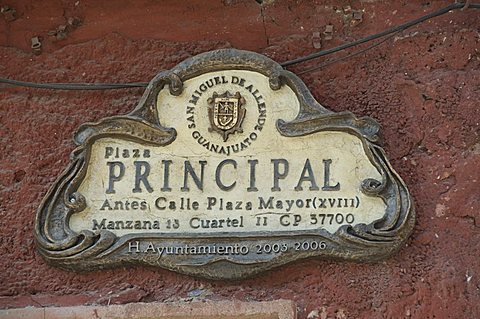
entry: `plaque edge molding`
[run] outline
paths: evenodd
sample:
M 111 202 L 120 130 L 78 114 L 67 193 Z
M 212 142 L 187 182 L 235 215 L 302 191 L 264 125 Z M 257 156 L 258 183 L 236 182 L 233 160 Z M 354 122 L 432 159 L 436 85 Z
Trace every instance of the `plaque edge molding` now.
M 291 72 L 285 70 L 276 62 L 262 55 L 252 52 L 233 49 L 221 49 L 200 54 L 184 61 L 170 70 L 161 72 L 152 79 L 137 105 L 130 113 L 105 118 L 97 122 L 81 124 L 74 135 L 74 141 L 77 146 L 71 154 L 70 163 L 48 191 L 37 210 L 34 233 L 37 249 L 42 257 L 50 264 L 70 270 L 83 271 L 113 267 L 124 264 L 142 264 L 160 267 L 191 275 L 212 279 L 243 279 L 267 270 L 296 260 L 314 256 L 364 262 L 383 260 L 399 250 L 412 232 L 415 222 L 415 212 L 412 199 L 404 182 L 389 163 L 383 150 L 378 144 L 379 123 L 368 117 L 357 118 L 350 112 L 332 112 L 317 102 L 301 79 Z M 298 99 L 300 108 L 297 117 L 291 121 L 278 120 L 276 124 L 278 132 L 287 137 L 303 136 L 322 131 L 341 131 L 355 135 L 361 140 L 367 157 L 382 175 L 382 181 L 364 181 L 361 190 L 367 195 L 380 197 L 388 205 L 384 217 L 367 225 L 359 224 L 354 227 L 342 226 L 334 235 L 322 230 L 316 236 L 333 242 L 332 250 L 321 252 L 307 252 L 291 254 L 254 264 L 236 263 L 226 258 L 217 258 L 202 265 L 179 265 L 160 262 L 151 258 L 133 259 L 122 254 L 120 250 L 128 241 L 142 237 L 135 233 L 118 237 L 106 229 L 95 233 L 86 229 L 77 233 L 68 228 L 70 215 L 85 209 L 85 197 L 76 191 L 85 177 L 92 146 L 96 140 L 107 137 L 114 137 L 154 146 L 166 146 L 176 139 L 176 130 L 162 126 L 157 112 L 157 99 L 161 90 L 167 86 L 171 95 L 179 96 L 183 89 L 183 82 L 202 74 L 224 70 L 244 70 L 256 72 L 268 77 L 271 90 L 278 90 L 285 85 L 291 88 Z M 309 238 L 315 235 L 304 235 Z

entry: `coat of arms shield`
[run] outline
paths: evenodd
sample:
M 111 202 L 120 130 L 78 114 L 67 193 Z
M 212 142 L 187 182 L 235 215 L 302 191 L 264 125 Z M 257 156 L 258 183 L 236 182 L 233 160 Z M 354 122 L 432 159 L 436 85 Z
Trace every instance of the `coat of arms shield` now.
M 211 126 L 210 131 L 215 131 L 222 135 L 224 143 L 227 140 L 229 135 L 236 132 L 242 132 L 241 125 L 243 121 L 246 111 L 244 107 L 245 100 L 238 91 L 233 95 L 227 91 L 220 95 L 216 92 L 214 92 L 212 97 L 208 99 L 209 107 L 208 112 Z

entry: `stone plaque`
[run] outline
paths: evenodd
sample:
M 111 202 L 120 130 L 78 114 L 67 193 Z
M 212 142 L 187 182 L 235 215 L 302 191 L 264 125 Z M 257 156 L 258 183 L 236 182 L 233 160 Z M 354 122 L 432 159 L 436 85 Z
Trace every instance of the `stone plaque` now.
M 71 163 L 48 192 L 37 213 L 35 235 L 40 254 L 54 265 L 73 270 L 88 270 L 126 264 L 145 264 L 214 279 L 239 279 L 298 259 L 316 256 L 358 261 L 373 261 L 385 258 L 401 248 L 414 226 L 414 211 L 411 198 L 405 185 L 389 164 L 382 149 L 376 144 L 379 125 L 370 118 L 358 118 L 349 112 L 334 113 L 326 109 L 315 100 L 300 79 L 273 61 L 256 53 L 228 49 L 205 53 L 185 61 L 171 70 L 160 73 L 152 80 L 136 108 L 127 115 L 116 116 L 80 126 L 73 139 L 78 146 L 72 153 Z

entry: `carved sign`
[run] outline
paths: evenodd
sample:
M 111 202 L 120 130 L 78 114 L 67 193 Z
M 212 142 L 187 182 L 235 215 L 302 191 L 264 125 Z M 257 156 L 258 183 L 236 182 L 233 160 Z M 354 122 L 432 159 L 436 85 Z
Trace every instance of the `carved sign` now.
M 316 102 L 300 79 L 266 57 L 250 52 L 229 49 L 210 52 L 191 58 L 171 70 L 158 74 L 151 82 L 136 108 L 129 114 L 82 125 L 75 134 L 77 148 L 73 151 L 71 163 L 50 190 L 38 210 L 35 233 L 39 251 L 48 262 L 67 269 L 82 270 L 129 264 L 153 265 L 188 274 L 217 279 L 243 278 L 298 259 L 314 256 L 360 261 L 374 261 L 387 257 L 400 248 L 410 234 L 414 224 L 414 212 L 411 199 L 404 183 L 391 167 L 377 141 L 378 124 L 370 118 L 358 118 L 349 112 L 333 113 Z

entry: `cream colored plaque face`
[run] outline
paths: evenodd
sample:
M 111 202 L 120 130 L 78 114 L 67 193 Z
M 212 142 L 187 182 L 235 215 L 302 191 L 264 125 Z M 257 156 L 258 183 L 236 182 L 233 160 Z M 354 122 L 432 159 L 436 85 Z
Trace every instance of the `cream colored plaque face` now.
M 356 116 L 349 112 L 333 113 L 317 102 L 300 79 L 271 59 L 252 52 L 230 49 L 224 49 L 200 54 L 156 75 L 150 82 L 138 104 L 130 113 L 101 119 L 97 123 L 83 123 L 73 135 L 77 148 L 72 152 L 70 163 L 47 193 L 38 210 L 35 222 L 35 240 L 39 253 L 52 264 L 67 269 L 86 271 L 101 268 L 139 264 L 160 267 L 187 274 L 213 279 L 241 279 L 299 259 L 316 257 L 363 261 L 375 261 L 389 256 L 403 246 L 414 226 L 415 212 L 407 187 L 389 163 L 385 153 L 377 143 L 380 126 L 373 118 Z
M 85 178 L 78 190 L 86 199 L 87 209 L 71 216 L 69 225 L 73 231 L 107 229 L 118 235 L 133 233 L 179 233 L 194 237 L 204 233 L 227 236 L 237 233 L 261 234 L 324 229 L 333 234 L 341 225 L 369 224 L 383 217 L 387 207 L 380 197 L 366 196 L 360 189 L 362 181 L 369 178 L 381 181 L 382 177 L 367 155 L 361 140 L 353 134 L 332 131 L 316 133 L 300 137 L 284 137 L 277 131 L 276 124 L 278 119 L 292 121 L 300 109 L 297 97 L 287 85 L 273 92 L 268 85 L 268 78 L 258 73 L 246 71 L 225 71 L 205 74 L 184 82 L 184 89 L 180 97 L 171 96 L 167 89 L 160 92 L 158 110 L 162 126 L 175 128 L 178 137 L 168 146 L 155 147 L 115 138 L 101 138 L 94 143 Z

